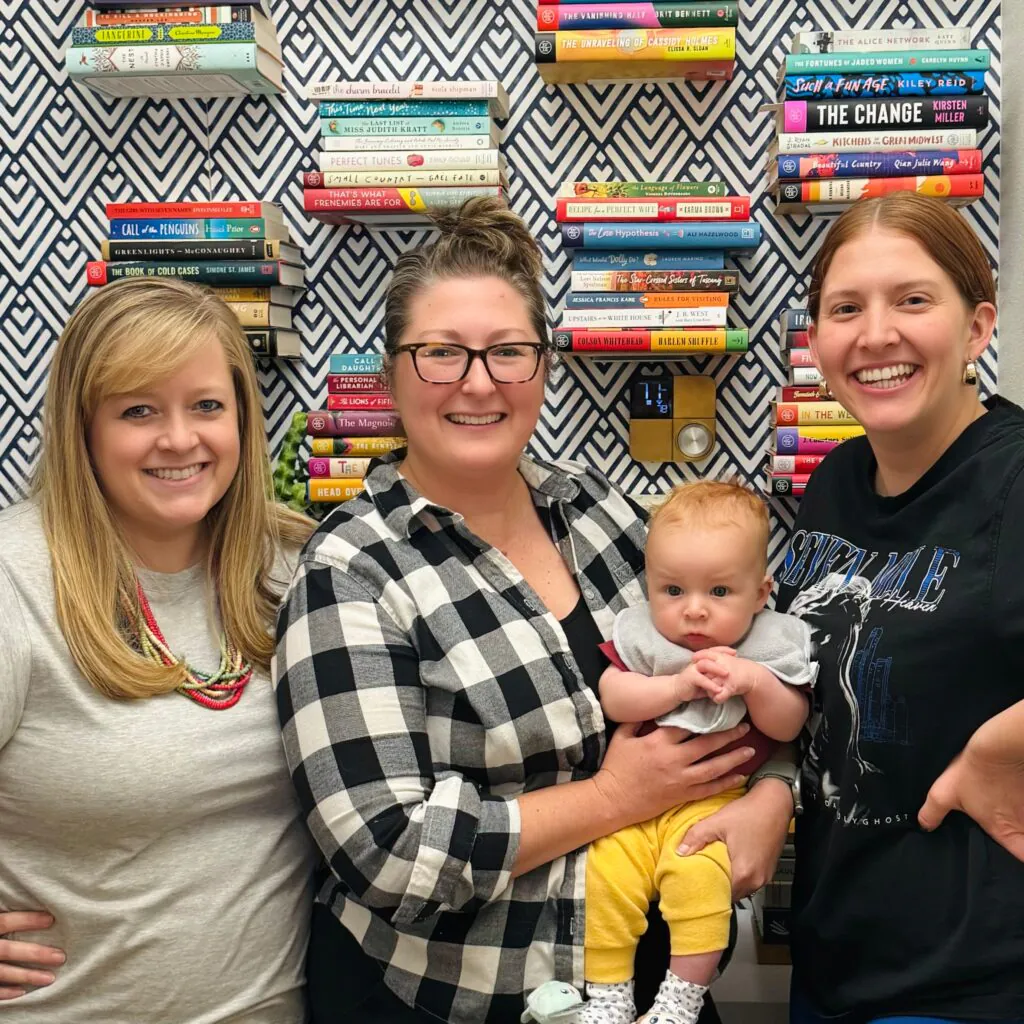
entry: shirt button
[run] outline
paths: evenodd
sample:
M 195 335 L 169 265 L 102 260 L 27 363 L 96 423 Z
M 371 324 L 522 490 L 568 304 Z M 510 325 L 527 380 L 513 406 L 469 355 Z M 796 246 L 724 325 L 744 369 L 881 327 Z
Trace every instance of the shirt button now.
M 589 588 L 585 588 L 582 592 L 585 599 L 590 600 L 595 597 L 595 592 Z

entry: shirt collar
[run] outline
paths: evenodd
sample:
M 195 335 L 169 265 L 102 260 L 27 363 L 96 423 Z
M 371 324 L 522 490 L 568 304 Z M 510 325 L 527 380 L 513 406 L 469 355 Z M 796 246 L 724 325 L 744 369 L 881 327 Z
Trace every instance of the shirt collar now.
M 460 523 L 464 518 L 461 514 L 432 502 L 421 494 L 399 473 L 398 468 L 407 453 L 403 447 L 374 460 L 364 482 L 365 492 L 391 531 L 400 536 L 410 536 L 415 530 L 435 524 L 444 525 Z M 542 462 L 524 454 L 520 458 L 518 470 L 535 496 L 540 495 L 546 504 L 574 501 L 581 491 L 579 482 L 553 464 Z

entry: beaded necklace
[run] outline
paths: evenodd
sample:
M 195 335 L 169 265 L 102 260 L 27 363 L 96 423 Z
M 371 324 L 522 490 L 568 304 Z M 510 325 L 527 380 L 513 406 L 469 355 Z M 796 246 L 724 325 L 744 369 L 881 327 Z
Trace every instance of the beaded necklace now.
M 218 670 L 210 674 L 193 669 L 171 652 L 157 624 L 141 585 L 137 582 L 137 594 L 141 613 L 132 628 L 138 649 L 143 656 L 167 666 L 183 664 L 187 679 L 177 688 L 178 692 L 204 707 L 217 710 L 227 709 L 237 704 L 254 671 L 240 652 L 222 633 L 220 642 L 221 658 Z

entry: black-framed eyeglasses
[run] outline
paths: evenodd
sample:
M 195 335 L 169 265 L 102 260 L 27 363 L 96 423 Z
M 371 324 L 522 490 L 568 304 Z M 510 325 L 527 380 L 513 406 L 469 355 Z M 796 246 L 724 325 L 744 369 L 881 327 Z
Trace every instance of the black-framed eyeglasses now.
M 463 379 L 468 373 L 474 359 L 481 359 L 492 381 L 496 383 L 523 383 L 532 380 L 536 374 L 545 345 L 535 342 L 509 342 L 476 349 L 453 343 L 427 342 L 397 346 L 395 353 L 410 352 L 416 374 L 426 383 L 454 383 Z

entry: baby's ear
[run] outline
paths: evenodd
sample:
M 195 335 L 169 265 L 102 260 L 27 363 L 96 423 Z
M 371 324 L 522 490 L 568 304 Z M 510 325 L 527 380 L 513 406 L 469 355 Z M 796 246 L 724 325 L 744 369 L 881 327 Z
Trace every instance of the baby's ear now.
M 759 610 L 764 608 L 770 596 L 774 582 L 772 575 L 766 575 L 760 584 L 758 592 Z

